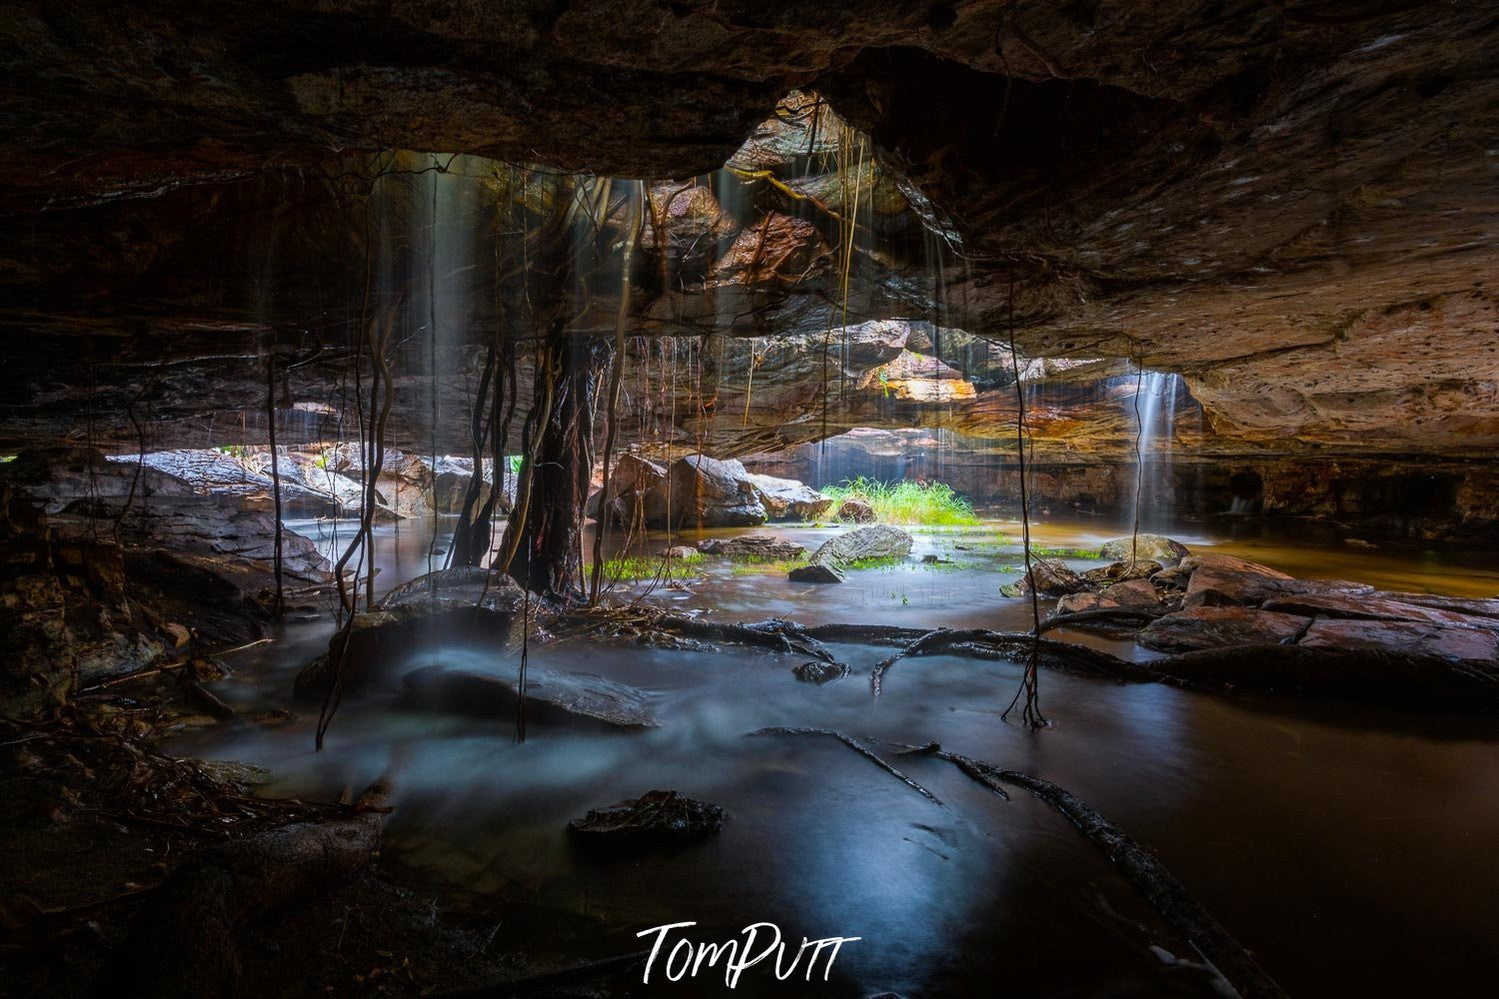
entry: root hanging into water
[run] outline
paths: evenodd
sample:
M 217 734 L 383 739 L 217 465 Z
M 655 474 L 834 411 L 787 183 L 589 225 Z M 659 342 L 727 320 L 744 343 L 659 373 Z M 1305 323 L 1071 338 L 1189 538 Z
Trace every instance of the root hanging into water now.
M 267 391 L 266 404 L 267 427 L 272 485 L 274 521 L 273 555 L 274 595 L 271 611 L 274 618 L 279 619 L 285 616 L 285 601 L 283 579 L 283 520 L 282 499 L 276 431 L 276 407 L 275 402 L 276 386 L 274 349 L 268 349 L 266 360 Z
M 386 427 L 394 395 L 394 385 L 386 355 L 390 343 L 396 310 L 393 306 L 382 319 L 369 323 L 367 335 L 371 356 L 372 375 L 369 402 L 371 418 L 368 448 L 362 458 L 360 522 L 334 569 L 340 603 L 341 629 L 335 643 L 337 650 L 331 663 L 333 679 L 321 705 L 315 733 L 315 749 L 321 750 L 329 727 L 341 701 L 343 662 L 351 641 L 358 605 L 358 573 L 356 568 L 352 590 L 345 586 L 344 569 L 356 550 L 360 550 L 360 561 L 368 563 L 367 606 L 372 609 L 374 604 L 373 526 L 378 497 L 378 474 L 384 463 Z M 356 378 L 359 367 L 356 360 Z
M 1040 651 L 1041 620 L 1038 591 L 1032 568 L 1028 492 L 1026 477 L 1025 400 L 1016 350 L 1014 307 L 1015 280 L 1012 267 L 1009 279 L 1008 306 L 1009 347 L 1017 406 L 1016 440 L 1020 490 L 1020 508 L 1022 524 L 1024 569 L 1032 604 L 1034 640 L 1023 673 L 1021 683 L 1010 703 L 1000 715 L 1005 721 L 1023 695 L 1022 719 L 1032 729 L 1047 727 L 1050 723 L 1042 713 L 1039 702 L 1038 663 Z

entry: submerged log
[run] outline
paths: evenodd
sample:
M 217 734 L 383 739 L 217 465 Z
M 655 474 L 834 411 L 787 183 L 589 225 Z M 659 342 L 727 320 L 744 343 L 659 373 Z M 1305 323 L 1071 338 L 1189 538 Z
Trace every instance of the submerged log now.
M 382 781 L 371 786 L 359 799 L 350 818 L 326 823 L 295 823 L 227 843 L 182 864 L 143 905 L 114 963 L 98 985 L 97 994 L 150 996 L 154 999 L 212 999 L 234 995 L 242 972 L 235 932 L 248 921 L 345 879 L 366 866 L 377 855 L 389 785 Z
M 837 730 L 820 728 L 775 726 L 759 729 L 748 734 L 752 736 L 786 735 L 807 736 L 822 736 L 834 739 L 842 743 L 938 806 L 946 807 L 937 796 L 855 739 Z
M 916 749 L 953 763 L 973 779 L 1008 799 L 1001 782 L 1027 790 L 1064 816 L 1095 845 L 1174 929 L 1183 935 L 1206 961 L 1245 999 L 1283 999 L 1287 994 L 1247 951 L 1187 891 L 1180 881 L 1158 860 L 1130 836 L 1072 793 L 1050 781 L 943 750 L 935 744 Z

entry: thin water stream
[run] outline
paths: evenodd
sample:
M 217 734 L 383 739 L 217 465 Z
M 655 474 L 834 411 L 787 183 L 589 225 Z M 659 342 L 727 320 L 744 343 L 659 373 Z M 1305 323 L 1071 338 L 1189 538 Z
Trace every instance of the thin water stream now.
M 1499 879 L 1499 727 L 1490 721 L 1270 698 L 1230 698 L 1153 685 L 1119 685 L 1044 672 L 1041 701 L 1055 728 L 1035 735 L 996 717 L 1020 681 L 1017 665 L 936 657 L 899 662 L 875 702 L 863 674 L 890 650 L 851 645 L 835 649 L 859 674 L 819 688 L 792 679 L 796 657 L 737 650 L 706 653 L 572 643 L 533 650 L 532 664 L 603 674 L 648 690 L 660 729 L 619 736 L 531 725 L 527 743 L 514 744 L 510 720 L 476 720 L 401 709 L 393 694 L 404 671 L 433 663 L 495 673 L 515 669 L 514 655 L 434 633 L 427 647 L 381 666 L 383 681 L 342 708 L 323 753 L 313 753 L 311 715 L 273 729 L 245 724 L 184 739 L 175 751 L 260 764 L 275 776 L 265 793 L 333 796 L 391 770 L 398 786 L 384 857 L 408 879 L 492 906 L 504 941 L 566 964 L 640 948 L 634 933 L 667 922 L 698 920 L 697 939 L 722 940 L 753 921 L 775 921 L 789 937 L 851 936 L 820 994 L 1213 995 L 1213 982 L 1132 889 L 1057 813 L 1019 792 L 1006 803 L 938 760 L 907 758 L 898 764 L 946 803 L 940 808 L 830 739 L 745 736 L 763 725 L 823 726 L 890 743 L 930 742 L 1045 777 L 1072 790 L 1151 848 L 1294 995 L 1463 993 L 1479 969 L 1499 964 L 1499 931 L 1490 914 Z M 648 598 L 723 617 L 1023 628 L 1030 605 L 997 595 L 1016 556 L 1008 523 L 918 535 L 912 560 L 899 568 L 858 570 L 841 586 L 792 585 L 778 574 L 708 561 L 683 593 L 659 588 Z M 1187 544 L 1249 555 L 1301 574 L 1342 576 L 1402 589 L 1494 594 L 1499 571 L 1456 553 L 1366 552 L 1310 544 L 1304 539 L 1187 537 Z M 678 853 L 607 863 L 576 854 L 564 826 L 585 810 L 665 787 L 726 806 L 731 816 L 720 837 Z M 242 653 L 222 694 L 248 707 L 289 707 L 295 671 L 324 646 L 333 624 L 322 616 L 288 624 L 279 642 Z M 426 570 L 429 537 L 421 527 L 378 528 L 375 557 L 382 589 Z M 1037 545 L 1084 548 L 1109 535 L 1093 525 L 1037 524 Z M 747 972 L 736 992 L 807 995 L 811 986 Z M 723 987 L 702 977 L 659 991 L 702 996 Z M 825 528 L 766 528 L 810 545 L 833 533 Z M 951 564 L 920 565 L 927 552 Z M 1152 945 L 1188 961 L 1170 964 Z

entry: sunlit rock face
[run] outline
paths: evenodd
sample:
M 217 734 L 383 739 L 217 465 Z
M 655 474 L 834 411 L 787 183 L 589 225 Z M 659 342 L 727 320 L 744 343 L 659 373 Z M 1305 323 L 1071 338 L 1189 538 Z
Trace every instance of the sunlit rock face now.
M 139 446 L 138 419 L 151 449 L 264 442 L 268 345 L 281 366 L 273 392 L 284 442 L 337 441 L 352 434 L 346 365 L 351 334 L 400 301 L 391 443 L 409 452 L 469 453 L 468 401 L 494 329 L 524 326 L 518 302 L 495 295 L 498 239 L 548 211 L 550 167 L 519 182 L 504 160 L 649 179 L 627 311 L 624 435 L 673 456 L 700 446 L 721 458 L 773 451 L 863 426 L 953 431 L 998 455 L 1023 401 L 1042 462 L 1129 457 L 1133 444 L 1128 378 L 1134 361 L 1184 375 L 1194 419 L 1176 421 L 1173 452 L 1290 470 L 1298 457 L 1366 458 L 1369 476 L 1412 454 L 1448 465 L 1464 497 L 1482 477 L 1456 466 L 1499 445 L 1493 144 L 1499 125 L 1492 59 L 1499 23 L 1452 3 L 1353 11 L 1333 30 L 1289 6 L 1171 2 L 1065 6 L 1019 3 L 662 6 L 627 3 L 506 4 L 502 11 L 418 2 L 377 9 L 355 3 L 20 6 L 13 17 L 5 134 L 0 140 L 0 276 L 9 392 L 0 401 L 0 447 L 71 439 L 122 452 Z M 578 283 L 575 327 L 609 337 L 618 311 L 618 263 L 603 262 Z M 621 184 L 600 209 L 614 244 L 633 224 Z M 514 394 L 524 408 L 531 381 L 523 359 Z M 384 149 L 465 150 L 464 157 Z

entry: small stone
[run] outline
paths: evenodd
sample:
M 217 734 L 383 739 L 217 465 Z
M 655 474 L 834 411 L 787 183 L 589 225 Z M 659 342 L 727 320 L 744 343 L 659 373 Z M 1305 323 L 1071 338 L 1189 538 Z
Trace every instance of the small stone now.
M 162 625 L 162 629 L 171 639 L 174 647 L 180 648 L 187 644 L 191 637 L 189 630 L 178 622 L 168 622 Z
M 822 563 L 813 563 L 792 569 L 788 574 L 788 579 L 794 582 L 817 583 L 826 584 L 843 582 L 845 577 L 839 570 L 830 565 Z
M 587 848 L 605 851 L 635 852 L 682 847 L 711 837 L 721 830 L 726 812 L 721 806 L 692 799 L 674 790 L 653 790 L 636 799 L 627 799 L 614 805 L 588 811 L 583 818 L 570 821 L 568 827 L 575 843 Z
M 844 499 L 840 505 L 835 515 L 836 519 L 864 524 L 875 522 L 876 517 L 875 512 L 871 504 L 865 500 L 854 498 Z
M 796 678 L 801 681 L 820 685 L 849 676 L 852 672 L 851 667 L 844 663 L 838 662 L 828 662 L 820 660 L 812 660 L 794 667 L 792 671 Z

